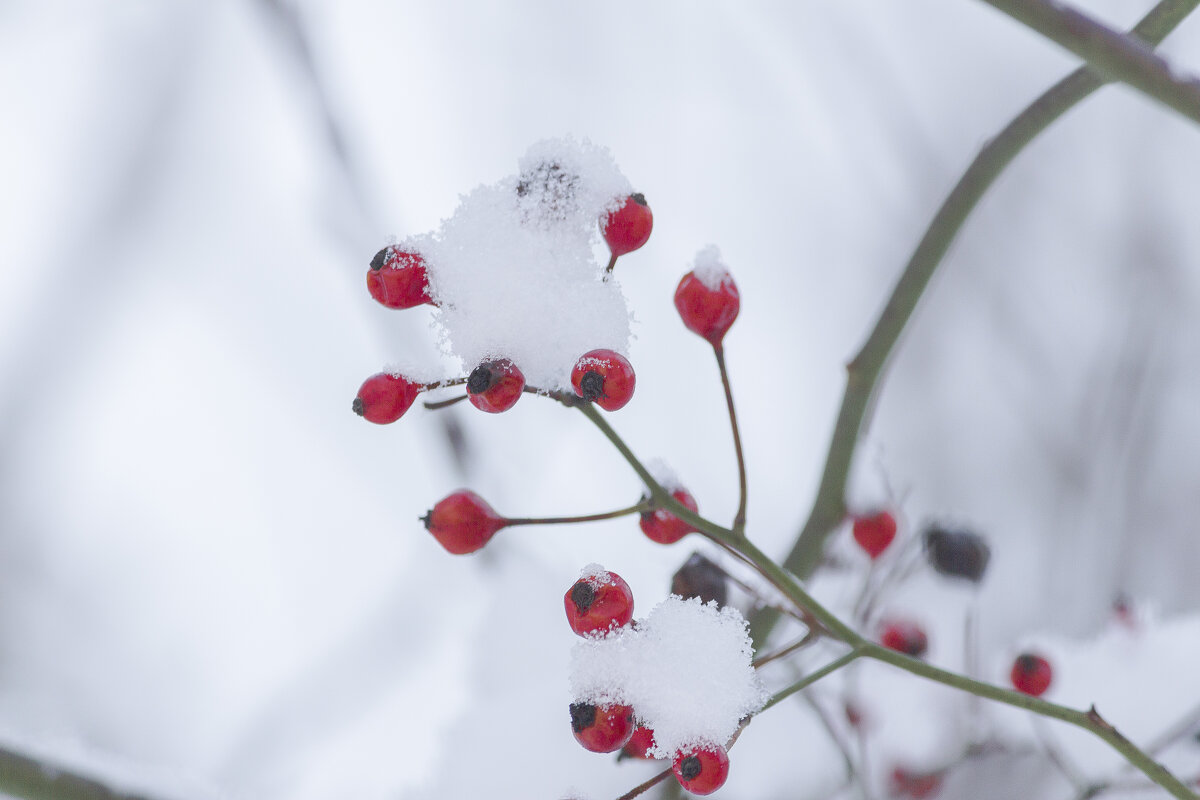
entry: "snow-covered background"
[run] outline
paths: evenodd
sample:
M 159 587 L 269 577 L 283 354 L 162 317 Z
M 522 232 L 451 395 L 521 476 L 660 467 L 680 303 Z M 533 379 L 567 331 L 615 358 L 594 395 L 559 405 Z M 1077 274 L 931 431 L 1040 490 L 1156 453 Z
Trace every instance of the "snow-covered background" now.
M 349 413 L 356 386 L 383 365 L 436 348 L 428 308 L 391 313 L 365 293 L 365 265 L 385 242 L 435 229 L 466 191 L 509 175 L 532 142 L 571 133 L 607 147 L 656 214 L 649 245 L 619 262 L 620 284 L 633 311 L 638 394 L 612 421 L 643 456 L 665 458 L 713 518 L 728 521 L 736 506 L 736 476 L 719 383 L 708 348 L 680 325 L 669 297 L 698 248 L 717 243 L 741 288 L 742 314 L 726 342 L 750 469 L 749 533 L 767 552 L 785 553 L 808 509 L 842 387 L 842 365 L 859 343 L 932 212 L 984 140 L 1074 64 L 1066 55 L 974 0 L 790 2 L 417 3 L 214 0 L 14 3 L 0 6 L 0 718 L 0 743 L 162 798 L 616 797 L 654 771 L 581 751 L 568 731 L 570 633 L 561 600 L 582 565 L 599 561 L 627 578 L 643 611 L 658 603 L 695 541 L 665 548 L 645 540 L 631 521 L 505 531 L 479 557 L 448 557 L 416 520 L 441 496 L 466 484 L 512 516 L 587 513 L 630 505 L 641 490 L 635 477 L 580 415 L 528 397 L 504 415 L 418 409 L 383 429 Z M 1099 708 L 1137 739 L 1148 740 L 1196 704 L 1200 545 L 1200 129 L 1120 88 L 1107 88 L 1072 113 L 1015 162 L 967 225 L 901 343 L 860 461 L 855 493 L 875 502 L 888 485 L 910 535 L 927 518 L 968 524 L 990 536 L 994 561 L 981 595 L 925 577 L 912 581 L 893 601 L 931 626 L 931 660 L 959 668 L 963 608 L 978 604 L 983 672 L 999 682 L 1016 647 L 1036 641 L 1062 660 L 1053 698 Z M 800 700 L 772 709 L 739 740 L 725 797 L 822 797 L 840 782 L 840 760 Z M 931 769 L 960 744 L 962 698 L 881 668 L 855 676 L 876 720 L 872 767 L 882 775 L 895 760 Z M 947 782 L 944 797 L 1070 796 L 1058 773 L 1024 765 L 1020 792 L 988 773 L 1012 767 L 987 761 Z M 1120 591 L 1161 619 L 1137 635 L 1112 627 L 1109 608 Z M 1200 19 L 1187 21 L 1163 48 L 1178 64 L 1200 70 Z M 1085 7 L 1124 28 L 1148 9 L 1143 0 L 1090 0 Z M 1116 762 L 1102 748 L 1062 737 L 1096 778 Z M 1180 745 L 1168 760 L 1186 774 L 1200 772 L 1200 755 Z M 996 713 L 989 722 L 1033 742 L 1026 719 Z M 837 576 L 815 587 L 836 604 L 852 590 Z

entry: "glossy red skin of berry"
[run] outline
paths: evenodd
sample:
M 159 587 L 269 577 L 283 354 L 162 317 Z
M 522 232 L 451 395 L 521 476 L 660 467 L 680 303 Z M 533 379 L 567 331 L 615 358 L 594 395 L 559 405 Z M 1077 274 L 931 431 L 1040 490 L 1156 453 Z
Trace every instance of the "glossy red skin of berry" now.
M 941 772 L 923 773 L 913 773 L 902 767 L 895 767 L 891 776 L 891 789 L 893 795 L 908 797 L 918 800 L 935 795 L 940 789 L 942 785 L 942 776 Z
M 577 635 L 584 636 L 606 632 L 610 629 L 628 624 L 632 620 L 634 603 L 632 590 L 617 573 L 607 572 L 581 578 L 564 594 L 564 606 L 570 627 Z
M 439 501 L 423 519 L 427 528 L 444 548 L 452 554 L 467 554 L 482 549 L 497 531 L 506 526 L 507 521 L 496 513 L 480 496 L 470 490 L 459 490 Z
M 470 374 L 467 385 L 468 400 L 477 408 L 488 413 L 500 413 L 509 409 L 520 399 L 525 385 L 525 379 L 523 374 L 508 358 L 484 363 Z
M 623 746 L 623 753 L 629 757 L 641 759 L 652 759 L 650 752 L 654 746 L 654 734 L 652 729 L 638 725 L 627 743 Z
M 634 731 L 633 710 L 629 705 L 604 705 L 598 706 L 586 703 L 571 704 L 572 731 L 577 741 L 588 751 L 600 753 L 610 753 L 622 749 L 630 739 Z
M 924 630 L 918 625 L 910 621 L 890 621 L 883 626 L 880 637 L 880 643 L 886 647 L 916 658 L 923 656 L 928 647 L 928 639 Z
M 682 751 L 676 754 L 672 767 L 674 775 L 684 789 L 696 795 L 706 795 L 717 791 L 727 780 L 729 769 L 729 760 L 725 747 L 711 746 L 691 751 Z
M 620 256 L 638 249 L 646 243 L 651 234 L 653 225 L 653 215 L 642 194 L 636 193 L 627 197 L 621 208 L 609 214 L 601 224 L 602 235 L 614 256 Z
M 618 410 L 628 403 L 634 392 L 636 377 L 632 366 L 628 360 L 613 350 L 597 349 L 584 354 L 576 363 L 572 371 L 571 380 L 576 394 L 610 412 Z M 589 374 L 600 377 L 588 378 Z
M 360 387 L 351 409 L 368 421 L 377 424 L 389 424 L 399 419 L 411 406 L 423 387 L 402 377 L 385 373 L 378 373 L 368 378 Z
M 395 309 L 405 309 L 433 302 L 430 296 L 426 266 L 422 256 L 389 246 L 380 251 L 372 261 L 367 274 L 367 285 L 371 296 L 384 306 Z
M 1036 697 L 1042 695 L 1050 686 L 1052 679 L 1052 667 L 1046 659 L 1031 653 L 1023 653 L 1015 659 L 1010 675 L 1013 686 L 1022 693 Z
M 642 532 L 650 539 L 661 544 L 672 544 L 678 541 L 688 534 L 697 530 L 667 510 L 659 508 L 642 514 L 639 523 Z M 686 490 L 677 489 L 671 493 L 674 499 L 693 512 L 698 512 L 698 506 L 695 500 Z
M 688 329 L 710 342 L 715 347 L 719 346 L 738 315 L 740 308 L 740 293 L 730 277 L 723 279 L 717 288 L 710 288 L 693 273 L 689 272 L 681 280 L 675 292 L 674 302 L 683 322 Z
M 885 510 L 871 515 L 854 517 L 852 527 L 853 537 L 857 543 L 873 560 L 877 558 L 884 552 L 894 539 L 897 531 L 897 524 L 893 515 Z

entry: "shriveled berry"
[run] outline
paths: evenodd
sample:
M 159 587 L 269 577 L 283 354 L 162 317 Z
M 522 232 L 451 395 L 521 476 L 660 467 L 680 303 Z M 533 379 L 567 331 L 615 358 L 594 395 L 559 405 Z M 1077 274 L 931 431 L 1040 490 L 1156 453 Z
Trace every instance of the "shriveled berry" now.
M 672 766 L 672 770 L 677 780 L 684 789 L 696 795 L 706 795 L 717 791 L 727 780 L 729 769 L 729 759 L 725 748 L 718 745 L 714 745 L 692 750 L 682 751 L 676 754 Z
M 884 623 L 881 629 L 880 638 L 880 643 L 888 648 L 919 659 L 928 649 L 928 638 L 923 628 L 914 622 L 906 620 L 893 620 Z
M 725 571 L 718 565 L 698 552 L 692 554 L 674 575 L 672 581 L 671 592 L 685 599 L 697 597 L 703 602 L 715 601 L 720 605 L 727 604 L 727 577 Z
M 478 409 L 491 413 L 499 413 L 510 409 L 520 398 L 525 385 L 524 374 L 509 359 L 500 359 L 485 362 L 474 369 L 469 375 L 466 387 L 469 401 Z
M 564 606 L 569 624 L 573 631 L 582 637 L 625 625 L 632 619 L 634 602 L 631 588 L 618 574 L 604 570 L 599 570 L 583 576 L 564 595 Z
M 897 529 L 897 524 L 893 515 L 887 511 L 880 511 L 870 515 L 853 517 L 852 531 L 853 537 L 860 547 L 873 559 L 878 558 L 891 543 L 895 537 Z
M 641 513 L 639 524 L 643 533 L 650 539 L 661 544 L 673 544 L 696 529 L 663 507 Z M 694 498 L 685 489 L 676 489 L 670 494 L 676 501 L 693 512 L 698 512 L 698 506 Z
M 950 529 L 931 524 L 926 530 L 923 537 L 924 550 L 930 563 L 937 572 L 946 576 L 960 578 L 977 583 L 981 581 L 990 559 L 990 549 L 983 537 L 971 531 Z
M 467 554 L 481 549 L 496 532 L 507 525 L 507 520 L 499 515 L 477 494 L 468 490 L 458 490 L 440 501 L 422 519 L 426 527 L 446 550 L 454 554 Z
M 628 360 L 614 351 L 606 349 L 591 350 L 579 358 L 572 371 L 571 380 L 576 394 L 589 402 L 593 402 L 607 411 L 615 411 L 625 406 L 631 398 L 634 391 L 636 378 L 632 366 Z
M 1030 653 L 1023 653 L 1015 659 L 1010 675 L 1013 686 L 1022 693 L 1036 697 L 1042 695 L 1050 686 L 1052 679 L 1052 669 L 1050 663 L 1044 658 L 1038 655 Z
M 423 388 L 421 384 L 414 383 L 401 376 L 384 373 L 378 373 L 368 378 L 360 387 L 352 405 L 352 410 L 368 421 L 378 424 L 388 424 L 396 421 L 409 409 Z
M 621 208 L 609 214 L 601 223 L 602 234 L 613 255 L 620 256 L 638 249 L 643 246 L 651 235 L 653 224 L 653 216 L 644 196 L 640 193 L 635 193 L 626 198 Z
M 687 273 L 681 280 L 675 292 L 674 302 L 683 322 L 688 329 L 710 342 L 715 347 L 720 345 L 724 337 L 736 319 L 740 309 L 740 294 L 732 278 L 722 267 L 709 267 Z
M 430 295 L 426 263 L 421 254 L 390 246 L 379 251 L 372 260 L 367 275 L 367 286 L 372 297 L 385 306 L 394 309 L 405 309 L 433 302 Z
M 897 767 L 892 770 L 890 785 L 891 795 L 913 798 L 917 800 L 933 796 L 940 790 L 943 780 L 941 771 L 924 773 L 914 772 L 902 767 Z
M 633 709 L 627 705 L 597 705 L 589 703 L 573 703 L 569 707 L 573 734 L 582 747 L 592 752 L 605 753 L 614 752 L 621 749 L 630 739 L 634 730 Z
M 634 730 L 630 739 L 624 746 L 622 751 L 624 756 L 639 759 L 652 759 L 651 751 L 654 747 L 654 734 L 652 729 L 642 726 L 638 726 Z

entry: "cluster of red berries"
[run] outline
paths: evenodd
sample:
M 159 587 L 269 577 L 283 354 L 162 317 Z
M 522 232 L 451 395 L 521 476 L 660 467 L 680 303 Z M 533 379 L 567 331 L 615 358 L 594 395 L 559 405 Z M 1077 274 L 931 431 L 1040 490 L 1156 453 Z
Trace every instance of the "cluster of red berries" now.
M 564 605 L 568 622 L 574 632 L 583 637 L 604 635 L 631 623 L 633 610 L 633 594 L 627 583 L 618 574 L 598 568 L 578 579 L 564 595 Z M 638 723 L 634 709 L 630 705 L 577 702 L 569 706 L 572 732 L 579 744 L 591 752 L 610 753 L 620 750 L 628 757 L 648 759 L 655 745 L 653 729 Z M 683 788 L 696 795 L 706 795 L 716 791 L 725 783 L 730 768 L 726 749 L 718 744 L 682 749 L 673 758 L 672 771 Z

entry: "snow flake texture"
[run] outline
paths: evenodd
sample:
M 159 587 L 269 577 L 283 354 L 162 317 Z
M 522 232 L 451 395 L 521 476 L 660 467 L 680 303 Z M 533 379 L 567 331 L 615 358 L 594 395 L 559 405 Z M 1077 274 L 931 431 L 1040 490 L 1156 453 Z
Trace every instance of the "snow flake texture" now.
M 745 620 L 737 610 L 672 595 L 653 609 L 645 619 L 604 636 L 580 641 L 572 651 L 571 688 L 575 701 L 599 704 L 616 703 L 631 705 L 639 723 L 655 730 L 655 757 L 670 758 L 680 749 L 708 744 L 724 745 L 736 730 L 741 718 L 762 708 L 768 697 L 751 665 L 752 648 Z

